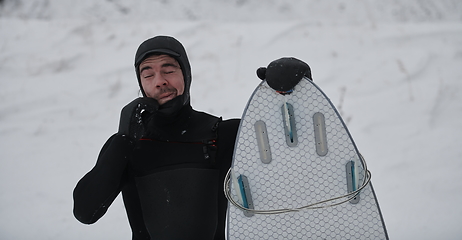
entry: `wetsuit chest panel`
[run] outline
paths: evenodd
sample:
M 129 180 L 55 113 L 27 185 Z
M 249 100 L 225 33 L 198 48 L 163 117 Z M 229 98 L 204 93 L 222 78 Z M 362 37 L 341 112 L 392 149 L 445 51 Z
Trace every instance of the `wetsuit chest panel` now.
M 214 156 L 214 145 L 200 142 L 168 142 L 152 140 L 140 140 L 134 150 L 132 161 L 130 161 L 130 166 L 135 176 L 144 176 L 156 172 L 171 169 L 188 167 L 199 168 L 213 168 Z

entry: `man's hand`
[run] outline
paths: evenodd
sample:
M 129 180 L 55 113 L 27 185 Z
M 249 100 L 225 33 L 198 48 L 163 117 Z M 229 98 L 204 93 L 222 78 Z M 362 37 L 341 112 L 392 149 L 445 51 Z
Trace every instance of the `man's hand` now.
M 145 130 L 145 124 L 147 120 L 152 114 L 158 110 L 159 106 L 158 102 L 155 99 L 144 97 L 133 100 L 122 109 L 121 114 L 118 133 L 126 136 L 133 140 L 139 140 L 142 136 Z
M 298 59 L 291 57 L 287 57 L 285 58 L 281 58 L 273 61 L 266 67 L 262 67 L 258 68 L 256 72 L 258 77 L 262 80 L 266 80 L 269 86 L 278 91 L 288 91 L 292 90 L 295 85 L 305 76 L 311 80 L 312 80 L 311 74 L 311 70 L 308 64 Z

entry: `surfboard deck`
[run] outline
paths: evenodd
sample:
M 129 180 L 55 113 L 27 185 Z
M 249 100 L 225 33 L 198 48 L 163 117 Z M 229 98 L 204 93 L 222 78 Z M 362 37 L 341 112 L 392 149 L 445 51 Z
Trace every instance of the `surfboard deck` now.
M 389 239 L 382 216 L 368 173 L 367 168 L 343 120 L 327 96 L 314 82 L 305 77 L 294 88 L 292 93 L 283 95 L 275 91 L 264 80 L 260 83 L 250 98 L 243 114 L 236 141 L 234 156 L 227 185 L 227 197 L 237 204 L 229 204 L 227 215 L 227 240 L 242 239 Z

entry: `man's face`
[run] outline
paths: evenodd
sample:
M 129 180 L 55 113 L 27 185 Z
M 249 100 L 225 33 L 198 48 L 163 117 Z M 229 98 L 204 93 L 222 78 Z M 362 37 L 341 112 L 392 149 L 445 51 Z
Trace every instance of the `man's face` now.
M 146 95 L 148 97 L 156 99 L 159 103 L 161 105 L 184 93 L 184 79 L 182 71 L 178 62 L 173 58 L 167 55 L 155 55 L 149 57 L 142 61 L 139 67 L 141 84 Z

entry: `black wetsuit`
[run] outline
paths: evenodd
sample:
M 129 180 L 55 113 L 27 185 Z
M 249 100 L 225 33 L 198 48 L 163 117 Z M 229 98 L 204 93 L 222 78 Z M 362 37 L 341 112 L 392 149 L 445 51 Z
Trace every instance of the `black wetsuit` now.
M 112 135 L 102 148 L 95 167 L 80 180 L 74 191 L 74 215 L 80 221 L 87 224 L 93 223 L 103 216 L 121 190 L 133 235 L 133 239 L 225 239 L 225 219 L 227 202 L 223 192 L 223 179 L 230 166 L 239 122 L 237 119 L 223 121 L 219 118 L 192 109 L 189 105 L 185 105 L 178 114 L 173 117 L 156 116 L 148 125 L 147 132 L 143 138 L 135 142 L 119 134 Z

